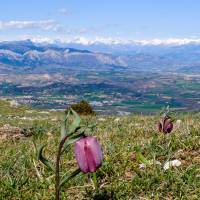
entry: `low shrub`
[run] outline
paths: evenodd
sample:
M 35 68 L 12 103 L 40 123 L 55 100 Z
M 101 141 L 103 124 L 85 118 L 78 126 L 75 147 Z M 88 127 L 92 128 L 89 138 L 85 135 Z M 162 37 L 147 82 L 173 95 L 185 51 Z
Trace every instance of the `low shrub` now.
M 86 101 L 85 100 L 81 100 L 80 102 L 76 104 L 73 104 L 72 103 L 71 108 L 75 111 L 80 115 L 96 115 L 96 113 L 93 109 L 91 105 Z

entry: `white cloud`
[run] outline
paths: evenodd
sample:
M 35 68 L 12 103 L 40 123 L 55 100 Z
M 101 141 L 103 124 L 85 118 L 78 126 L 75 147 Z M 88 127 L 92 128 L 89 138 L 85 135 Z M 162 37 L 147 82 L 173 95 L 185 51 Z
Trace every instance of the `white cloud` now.
M 111 28 L 118 26 L 115 24 L 107 24 L 99 26 L 78 27 L 69 27 L 65 24 L 62 24 L 54 20 L 50 19 L 48 20 L 40 20 L 36 21 L 26 20 L 18 20 L 4 21 L 0 20 L 0 31 L 3 30 L 7 31 L 18 30 L 29 30 L 33 31 L 38 30 L 47 31 L 48 33 L 55 32 L 60 34 L 71 35 L 83 35 L 87 36 L 90 34 L 103 33 L 101 32 L 107 31 Z M 68 11 L 65 9 L 61 9 L 60 12 L 65 13 Z M 20 37 L 20 35 L 15 35 L 14 38 Z M 90 43 L 90 41 L 86 42 L 89 43 Z M 82 38 L 79 39 L 83 40 Z
M 198 39 L 183 38 L 179 39 L 181 38 L 171 38 L 167 39 L 160 39 L 144 40 L 139 40 L 135 41 L 136 44 L 147 45 L 179 45 L 194 44 L 200 44 L 200 39 L 196 38 Z
M 69 28 L 59 23 L 54 20 L 49 20 L 31 21 L 26 20 L 22 21 L 13 20 L 11 21 L 0 21 L 0 30 L 9 30 L 30 29 L 36 29 L 41 30 L 58 32 L 66 34 L 84 34 L 101 32 L 105 30 L 110 27 L 112 26 L 110 25 L 99 26 L 83 27 Z M 64 12 L 64 10 L 61 11 Z
M 193 39 L 187 38 L 180 39 L 180 38 L 159 39 L 145 40 L 129 40 L 120 38 L 104 37 L 96 37 L 92 38 L 82 37 L 57 37 L 59 38 L 53 37 L 55 38 L 47 37 L 43 37 L 37 36 L 39 37 L 34 37 L 30 39 L 33 40 L 31 41 L 41 43 L 39 42 L 54 43 L 73 43 L 85 45 L 101 44 L 110 45 L 155 45 L 177 45 L 196 44 L 200 44 L 200 38 Z
M 45 30 L 60 31 L 58 30 L 62 29 L 62 25 L 59 24 L 53 20 L 43 20 L 39 21 L 0 21 L 0 30 L 18 29 L 38 29 Z

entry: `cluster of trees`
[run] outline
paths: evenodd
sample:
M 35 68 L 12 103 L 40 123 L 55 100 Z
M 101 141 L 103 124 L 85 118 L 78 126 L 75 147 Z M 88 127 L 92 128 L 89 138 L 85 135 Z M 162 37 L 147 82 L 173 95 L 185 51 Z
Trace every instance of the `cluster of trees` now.
M 81 100 L 79 103 L 71 105 L 71 108 L 75 111 L 80 115 L 96 115 L 96 113 L 93 109 L 91 105 L 86 101 L 85 100 Z

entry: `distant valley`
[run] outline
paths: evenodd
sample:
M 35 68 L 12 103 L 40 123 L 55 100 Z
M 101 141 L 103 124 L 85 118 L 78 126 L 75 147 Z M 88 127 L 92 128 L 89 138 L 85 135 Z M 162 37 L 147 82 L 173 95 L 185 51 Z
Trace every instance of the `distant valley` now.
M 142 113 L 150 113 L 158 111 L 162 106 L 169 105 L 178 110 L 191 110 L 195 111 L 200 110 L 200 45 L 194 44 L 178 46 L 135 46 L 129 47 L 129 50 L 123 53 L 124 47 L 117 46 L 112 52 L 110 46 L 106 52 L 101 52 L 94 48 L 81 46 L 77 49 L 72 45 L 68 47 L 64 45 L 60 46 L 56 44 L 36 44 L 27 39 L 26 41 L 4 42 L 0 42 L 0 90 L 1 98 L 13 98 L 20 103 L 30 104 L 36 107 L 62 109 L 71 104 L 84 99 L 88 100 L 94 107 L 97 112 L 104 114 L 128 114 L 133 112 Z

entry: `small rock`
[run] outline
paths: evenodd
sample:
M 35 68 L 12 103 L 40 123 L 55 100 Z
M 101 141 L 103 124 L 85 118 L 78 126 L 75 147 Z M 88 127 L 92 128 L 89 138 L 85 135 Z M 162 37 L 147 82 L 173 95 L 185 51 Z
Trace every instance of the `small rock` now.
M 53 135 L 50 131 L 46 133 L 48 137 L 54 136 Z
M 101 118 L 99 118 L 98 121 L 105 121 L 107 119 Z
M 178 130 L 179 129 L 182 123 L 182 119 L 181 121 L 180 119 L 176 121 L 175 126 Z
M 58 119 L 59 118 L 55 117 L 50 120 L 54 122 L 58 121 Z
M 163 169 L 166 170 L 167 170 L 171 167 L 179 167 L 181 165 L 181 161 L 177 160 L 171 160 L 173 161 L 169 161 L 165 163 Z
M 27 110 L 24 112 L 29 113 L 33 113 L 35 111 L 33 110 Z
M 39 112 L 39 114 L 49 114 L 49 112 L 47 111 L 43 111 Z
M 137 127 L 141 126 L 140 125 L 140 123 L 135 123 L 134 125 Z
M 119 122 L 120 120 L 119 116 L 118 118 L 115 119 L 114 122 Z
M 146 167 L 147 166 L 143 163 L 141 164 L 139 164 L 139 169 L 145 169 Z
M 10 124 L 4 124 L 2 128 L 4 129 L 8 129 L 12 127 L 11 126 Z
M 155 164 L 158 165 L 162 165 L 161 162 L 157 161 L 155 161 Z

